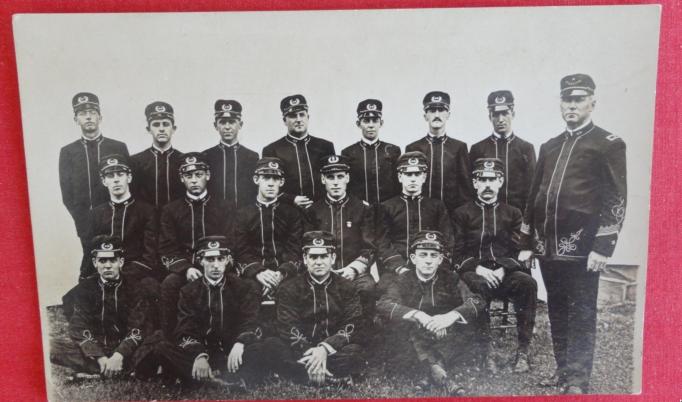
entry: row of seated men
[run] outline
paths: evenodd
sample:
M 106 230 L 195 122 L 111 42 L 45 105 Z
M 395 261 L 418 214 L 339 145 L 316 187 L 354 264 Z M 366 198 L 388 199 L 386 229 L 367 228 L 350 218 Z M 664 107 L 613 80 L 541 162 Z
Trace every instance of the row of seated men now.
M 342 155 L 329 155 L 321 161 L 321 181 L 326 191 L 326 197 L 303 210 L 280 200 L 280 191 L 285 181 L 281 161 L 276 158 L 263 158 L 258 161 L 252 179 L 259 189 L 255 201 L 234 213 L 234 207 L 211 198 L 206 188 L 211 176 L 211 168 L 200 153 L 186 154 L 178 170 L 186 190 L 186 197 L 172 202 L 162 209 L 159 229 L 155 230 L 156 217 L 151 206 L 132 198 L 128 185 L 135 179 L 124 155 L 114 155 L 103 158 L 100 165 L 103 185 L 109 190 L 111 202 L 93 209 L 90 219 L 90 234 L 119 235 L 128 254 L 122 269 L 123 275 L 141 284 L 150 301 L 161 313 L 160 327 L 167 340 L 172 340 L 182 322 L 184 286 L 210 282 L 205 265 L 196 257 L 202 253 L 197 247 L 205 235 L 218 235 L 226 249 L 230 249 L 230 266 L 235 267 L 235 274 L 257 286 L 258 301 L 272 299 L 277 303 L 277 321 L 281 321 L 283 283 L 298 277 L 306 277 L 304 270 L 315 271 L 315 264 L 310 267 L 301 247 L 302 231 L 325 230 L 335 244 L 335 256 L 329 263 L 332 275 L 350 281 L 358 295 L 363 326 L 371 329 L 375 310 L 390 291 L 390 285 L 417 273 L 410 248 L 423 229 L 439 235 L 439 267 L 452 275 L 455 270 L 484 303 L 478 308 L 484 311 L 488 302 L 496 296 L 510 297 L 515 303 L 518 320 L 519 346 L 515 368 L 518 372 L 528 370 L 528 348 L 534 323 L 536 286 L 527 269 L 514 258 L 518 251 L 513 239 L 522 223 L 519 209 L 497 202 L 497 195 L 504 181 L 502 161 L 492 158 L 483 158 L 476 161 L 472 176 L 478 199 L 456 209 L 451 222 L 444 202 L 420 196 L 429 166 L 426 158 L 421 152 L 409 152 L 399 157 L 396 174 L 404 194 L 386 201 L 376 208 L 347 194 L 350 168 Z M 72 319 L 78 315 L 78 285 L 65 298 L 66 312 Z M 374 263 L 378 264 L 381 277 L 378 292 L 368 268 Z M 427 329 L 429 320 L 417 313 L 408 315 Z M 329 305 L 315 305 L 324 302 L 321 298 L 313 303 L 313 317 Z M 432 309 L 437 307 L 434 280 L 429 297 Z M 291 335 L 313 337 L 317 329 L 313 323 L 312 332 L 299 332 Z M 491 372 L 496 370 L 493 359 L 484 359 Z M 480 337 L 487 340 L 490 336 L 484 323 Z M 160 295 L 149 282 L 161 281 Z M 454 293 L 446 288 L 443 297 L 454 297 Z M 87 272 L 83 283 L 95 280 Z M 441 383 L 446 376 L 442 373 L 435 378 Z M 324 303 L 330 303 L 326 291 Z M 427 353 L 419 358 L 431 359 Z

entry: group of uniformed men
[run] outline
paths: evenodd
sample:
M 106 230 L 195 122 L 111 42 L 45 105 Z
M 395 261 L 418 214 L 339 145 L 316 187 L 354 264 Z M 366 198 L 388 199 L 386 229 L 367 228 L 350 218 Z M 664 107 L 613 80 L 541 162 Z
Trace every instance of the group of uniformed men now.
M 319 384 L 361 374 L 379 338 L 412 353 L 427 378 L 456 396 L 465 391 L 448 372 L 452 359 L 475 343 L 482 346 L 480 362 L 491 372 L 498 370 L 491 353 L 488 308 L 494 298 L 512 300 L 517 318 L 518 346 L 513 371 L 529 371 L 529 350 L 535 318 L 537 286 L 529 271 L 534 257 L 539 258 L 548 294 L 548 304 L 557 370 L 543 383 L 569 393 L 587 393 L 595 338 L 597 280 L 613 249 L 626 211 L 625 146 L 622 140 L 591 123 L 595 85 L 589 76 L 575 73 L 560 80 L 561 112 L 568 128 L 542 146 L 537 164 L 533 146 L 513 133 L 514 99 L 510 90 L 495 91 L 488 96 L 487 106 L 494 133 L 468 149 L 465 143 L 445 134 L 451 105 L 447 92 L 429 92 L 422 101 L 429 132 L 404 150 L 378 138 L 383 123 L 382 102 L 372 98 L 359 103 L 356 115 L 362 138 L 337 155 L 331 142 L 308 134 L 308 104 L 302 95 L 286 96 L 279 104 L 288 134 L 263 149 L 262 156 L 238 143 L 243 122 L 241 104 L 234 100 L 217 100 L 214 109 L 214 125 L 221 143 L 203 152 L 182 153 L 170 145 L 176 126 L 172 105 L 156 101 L 144 109 L 153 146 L 130 157 L 124 143 L 102 136 L 100 102 L 92 92 L 73 96 L 73 109 L 83 137 L 61 149 L 59 171 L 63 201 L 72 216 L 83 247 L 79 283 L 63 297 L 71 341 L 53 341 L 50 360 L 80 372 L 113 375 L 132 372 L 141 379 L 161 372 L 187 381 L 212 379 L 220 374 L 236 376 L 246 385 L 262 382 L 269 373 Z M 370 272 L 374 264 L 378 268 L 379 283 Z

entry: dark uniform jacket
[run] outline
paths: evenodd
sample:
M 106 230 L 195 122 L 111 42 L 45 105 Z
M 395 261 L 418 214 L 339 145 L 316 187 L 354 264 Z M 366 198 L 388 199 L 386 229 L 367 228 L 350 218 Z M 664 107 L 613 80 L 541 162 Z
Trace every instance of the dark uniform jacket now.
M 179 346 L 184 350 L 192 355 L 197 356 L 201 353 L 213 353 L 220 352 L 229 353 L 233 344 L 239 342 L 247 345 L 260 339 L 262 333 L 257 321 L 257 317 L 260 303 L 258 290 L 253 282 L 242 280 L 232 275 L 228 275 L 216 285 L 212 285 L 204 278 L 189 283 L 181 289 L 178 305 L 178 323 L 174 334 Z
M 291 203 L 295 196 L 302 195 L 306 196 L 313 200 L 321 198 L 325 193 L 320 177 L 320 161 L 322 157 L 335 154 L 334 147 L 331 142 L 320 138 L 307 135 L 302 139 L 296 139 L 290 135 L 285 136 L 266 146 L 262 153 L 262 157 L 277 157 L 282 161 L 285 174 L 285 181 L 282 191 L 282 199 Z
M 389 199 L 401 193 L 401 186 L 397 179 L 396 168 L 397 160 L 401 153 L 400 147 L 382 141 L 378 141 L 371 145 L 363 141 L 360 141 L 342 150 L 341 154 L 349 158 L 350 169 L 350 181 L 348 187 L 349 194 L 353 195 L 374 205 Z
M 574 261 L 586 258 L 592 250 L 606 256 L 612 256 L 625 214 L 627 192 L 625 143 L 621 138 L 604 130 L 590 122 L 587 126 L 571 134 L 566 131 L 541 146 L 537 167 L 535 172 L 521 229 L 525 246 L 529 247 L 534 239 L 535 250 L 541 257 L 550 260 Z
M 133 264 L 135 270 L 149 274 L 158 269 L 157 247 L 158 233 L 158 220 L 155 209 L 149 204 L 131 197 L 127 200 L 119 203 L 109 201 L 94 208 L 90 213 L 90 225 L 88 238 L 103 234 L 121 237 L 126 257 L 126 265 Z
M 109 282 L 105 283 L 96 275 L 86 279 L 78 284 L 74 290 L 74 312 L 69 322 L 69 334 L 72 340 L 78 344 L 84 355 L 95 359 L 104 356 L 108 356 L 115 352 L 119 352 L 125 359 L 130 357 L 148 334 L 145 323 L 145 317 L 148 307 L 148 301 L 140 296 L 134 283 L 121 279 L 116 282 Z
M 368 203 L 348 194 L 343 200 L 335 201 L 326 196 L 321 200 L 316 201 L 313 205 L 305 210 L 307 217 L 304 232 L 316 230 L 328 231 L 334 235 L 336 240 L 336 265 L 333 269 L 341 269 L 356 260 L 363 263 L 368 267 L 373 263 L 375 251 L 375 229 L 374 210 Z
M 234 208 L 226 202 L 213 198 L 209 194 L 200 200 L 193 200 L 186 196 L 170 203 L 163 207 L 161 215 L 158 253 L 164 266 L 171 272 L 179 274 L 184 274 L 188 268 L 194 266 L 193 252 L 198 240 L 205 236 L 218 235 L 225 236 L 228 240 L 228 244 L 233 244 L 233 220 Z
M 409 243 L 414 235 L 421 230 L 438 230 L 446 237 L 446 250 L 452 250 L 452 240 L 453 232 L 450 219 L 445 205 L 442 201 L 421 196 L 409 197 L 403 194 L 381 203 L 378 231 L 378 252 L 379 260 L 385 270 L 394 271 L 401 267 L 406 267 L 409 259 Z M 450 252 L 445 252 L 446 258 L 450 257 Z
M 159 209 L 171 201 L 182 198 L 186 190 L 179 177 L 179 167 L 182 163 L 183 153 L 173 148 L 163 152 L 153 147 L 151 147 L 143 151 L 132 156 L 131 161 L 133 172 L 132 190 L 137 198 L 150 204 Z
M 221 143 L 203 152 L 210 166 L 211 178 L 208 184 L 209 191 L 213 196 L 232 202 L 239 208 L 251 202 L 257 196 L 257 187 L 253 181 L 253 175 L 259 157 L 257 153 L 239 144 L 229 146 Z
M 454 310 L 460 313 L 467 323 L 472 322 L 482 312 L 485 306 L 480 296 L 470 291 L 456 273 L 440 268 L 431 280 L 424 282 L 419 279 L 414 271 L 400 276 L 393 281 L 386 281 L 380 284 L 382 294 L 377 305 L 377 312 L 383 318 L 390 321 L 402 320 L 404 315 L 414 310 L 418 310 L 430 315 L 444 314 Z
M 109 199 L 108 191 L 102 184 L 99 172 L 99 159 L 112 154 L 129 156 L 126 145 L 122 142 L 100 136 L 96 139 L 92 140 L 79 139 L 61 148 L 59 158 L 59 176 L 62 199 L 64 204 L 74 220 L 78 236 L 82 238 L 87 235 L 88 225 L 88 214 L 89 210 Z
M 304 218 L 299 209 L 290 204 L 277 201 L 268 205 L 254 202 L 238 210 L 235 230 L 237 259 L 242 274 L 249 278 L 253 278 L 260 272 L 266 269 L 275 270 L 282 270 L 285 275 L 296 273 L 299 267 L 302 253 L 301 248 L 301 241 L 303 233 L 303 222 Z
M 358 293 L 356 288 L 352 282 L 336 275 L 331 275 L 322 285 L 316 282 L 306 273 L 283 283 L 277 293 L 277 331 L 281 339 L 289 343 L 294 349 L 304 351 L 311 347 L 318 346 L 321 342 L 325 342 L 337 351 L 351 343 L 358 343 L 357 339 L 361 339 L 362 334 L 361 321 L 362 310 Z
M 459 206 L 474 198 L 474 192 L 471 179 L 470 166 L 468 156 L 467 145 L 463 142 L 445 135 L 441 137 L 435 137 L 428 135 L 423 138 L 407 146 L 405 152 L 419 151 L 425 154 L 429 164 L 428 177 L 423 186 L 423 194 L 428 197 L 443 200 L 450 213 Z
M 505 138 L 499 138 L 494 134 L 472 146 L 469 155 L 471 165 L 479 158 L 497 158 L 501 160 L 504 166 L 505 180 L 498 196 L 500 201 L 520 209 L 524 210 L 526 200 L 536 163 L 536 157 L 533 145 L 512 133 Z
M 508 272 L 523 269 L 516 259 L 519 251 L 517 244 L 522 220 L 522 214 L 520 210 L 512 206 L 502 203 L 486 204 L 479 200 L 471 201 L 456 209 L 453 215 L 454 241 L 453 263 L 459 273 L 475 270 L 479 264 L 491 269 L 496 269 L 501 266 Z

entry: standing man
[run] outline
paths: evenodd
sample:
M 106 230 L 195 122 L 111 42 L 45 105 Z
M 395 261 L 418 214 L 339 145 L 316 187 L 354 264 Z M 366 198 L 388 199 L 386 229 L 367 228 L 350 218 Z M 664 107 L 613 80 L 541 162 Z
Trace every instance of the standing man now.
M 596 329 L 597 301 L 599 274 L 614 251 L 625 213 L 627 192 L 626 177 L 626 146 L 621 138 L 595 125 L 591 118 L 596 102 L 594 80 L 584 73 L 563 77 L 560 82 L 561 94 L 560 109 L 567 127 L 561 134 L 542 145 L 522 224 L 522 242 L 528 250 L 522 251 L 518 258 L 525 261 L 530 258 L 532 243 L 541 263 L 541 270 L 548 294 L 548 307 L 557 372 L 542 385 L 562 386 L 567 394 L 587 393 L 592 368 Z
M 212 169 L 212 178 L 209 184 L 209 192 L 215 197 L 232 202 L 237 209 L 253 201 L 257 192 L 257 188 L 251 177 L 259 158 L 257 153 L 247 148 L 239 143 L 239 133 L 244 123 L 242 119 L 242 105 L 234 100 L 219 100 L 214 103 L 214 126 L 220 137 L 219 144 L 204 151 L 207 160 Z
M 299 209 L 290 204 L 279 201 L 280 191 L 285 181 L 280 159 L 264 157 L 258 161 L 252 177 L 258 188 L 256 199 L 239 210 L 236 219 L 236 241 L 237 259 L 240 271 L 245 277 L 256 280 L 262 285 L 264 295 L 271 296 L 284 279 L 297 273 L 300 262 L 300 243 L 303 232 L 303 217 Z
M 518 253 L 518 246 L 514 240 L 519 237 L 522 218 L 522 212 L 513 206 L 500 202 L 498 195 L 504 183 L 504 165 L 501 160 L 494 158 L 481 158 L 474 161 L 473 185 L 477 192 L 477 201 L 471 201 L 456 209 L 453 215 L 453 224 L 455 235 L 453 261 L 461 278 L 471 290 L 483 296 L 488 305 L 495 298 L 508 298 L 512 300 L 516 314 L 518 343 L 514 372 L 525 372 L 530 369 L 528 355 L 535 320 L 537 285 L 530 274 L 530 270 L 516 260 Z M 485 313 L 481 337 L 481 344 L 487 352 L 483 362 L 491 373 L 497 373 L 496 363 L 490 351 L 491 343 L 489 316 Z
M 377 205 L 386 200 L 400 194 L 401 187 L 395 174 L 397 160 L 401 153 L 398 146 L 379 140 L 379 132 L 384 122 L 382 118 L 382 101 L 374 99 L 367 99 L 360 102 L 357 107 L 357 116 L 356 125 L 360 128 L 362 136 L 360 141 L 342 150 L 341 154 L 349 158 L 350 172 L 351 179 L 347 189 L 349 193 L 373 205 Z
M 399 157 L 397 168 L 398 179 L 402 186 L 402 194 L 394 197 L 380 204 L 380 215 L 378 229 L 378 249 L 379 259 L 382 269 L 381 275 L 404 274 L 410 270 L 409 259 L 409 247 L 412 237 L 418 232 L 424 230 L 435 230 L 441 232 L 448 246 L 445 250 L 452 250 L 452 228 L 448 212 L 442 200 L 425 197 L 422 193 L 427 177 L 429 166 L 425 155 L 420 152 L 407 152 Z M 450 252 L 445 251 L 444 263 L 449 264 Z
M 444 201 L 449 213 L 467 201 L 473 199 L 473 190 L 471 186 L 470 169 L 467 145 L 463 142 L 446 135 L 446 125 L 450 115 L 450 95 L 440 91 L 434 91 L 426 94 L 423 100 L 424 118 L 428 125 L 428 132 L 425 137 L 407 146 L 406 151 L 418 151 L 426 155 L 429 164 L 428 177 L 424 184 L 424 196 Z
M 184 193 L 184 187 L 176 173 L 182 161 L 182 153 L 172 147 L 171 140 L 177 128 L 175 124 L 174 111 L 171 105 L 165 102 L 157 101 L 148 105 L 145 109 L 147 124 L 146 130 L 152 137 L 152 146 L 145 150 L 132 156 L 134 175 L 136 179 L 133 183 L 133 191 L 138 199 L 142 200 L 152 205 L 159 211 L 165 205 L 174 200 L 182 197 Z
M 331 272 L 336 258 L 334 238 L 331 233 L 322 231 L 314 231 L 303 234 L 303 259 L 308 272 L 282 284 L 277 296 L 277 336 L 268 338 L 261 344 L 256 346 L 261 348 L 254 360 L 260 362 L 262 371 L 270 370 L 299 382 L 309 381 L 314 384 L 321 385 L 330 380 L 337 380 L 357 373 L 361 370 L 363 348 L 359 345 L 357 340 L 362 338 L 361 308 L 358 294 L 354 285 L 346 279 Z
M 347 193 L 347 188 L 351 178 L 349 174 L 350 168 L 348 159 L 344 156 L 330 155 L 320 160 L 321 170 L 321 180 L 326 192 L 325 198 L 317 201 L 305 211 L 307 215 L 305 231 L 321 230 L 331 232 L 337 242 L 336 253 L 337 257 L 333 268 L 333 272 L 353 282 L 357 287 L 362 303 L 364 317 L 370 322 L 373 318 L 375 299 L 374 293 L 376 284 L 369 271 L 375 257 L 375 226 L 374 209 L 367 202 Z
M 469 154 L 469 159 L 471 163 L 480 158 L 497 158 L 502 161 L 504 180 L 498 196 L 499 201 L 517 208 L 523 211 L 535 167 L 536 161 L 535 151 L 533 145 L 517 136 L 513 133 L 512 121 L 515 116 L 514 101 L 513 93 L 507 90 L 501 90 L 490 93 L 487 100 L 488 106 L 488 116 L 493 126 L 493 133 L 487 138 L 473 145 Z
M 280 107 L 287 132 L 286 136 L 268 145 L 263 149 L 262 156 L 279 158 L 286 173 L 284 186 L 282 190 L 284 200 L 303 208 L 309 207 L 315 200 L 319 199 L 325 194 L 319 179 L 319 161 L 322 157 L 335 154 L 334 145 L 329 141 L 309 135 L 308 130 L 309 119 L 308 106 L 305 98 L 298 94 L 285 97 L 280 103 Z
M 211 196 L 207 190 L 207 184 L 211 177 L 210 168 L 202 154 L 197 152 L 192 152 L 184 155 L 179 169 L 180 179 L 186 190 L 185 196 L 164 206 L 161 212 L 159 242 L 158 251 L 162 264 L 169 271 L 161 285 L 161 326 L 168 339 L 171 335 L 176 323 L 179 290 L 187 283 L 195 281 L 203 276 L 201 266 L 193 259 L 193 251 L 202 237 L 216 235 L 225 236 L 231 245 L 233 235 L 232 224 L 234 207 L 225 202 Z
M 83 255 L 80 267 L 80 273 L 87 271 L 90 261 L 88 249 L 90 240 L 87 236 L 88 220 L 88 212 L 96 206 L 108 200 L 107 190 L 102 186 L 99 177 L 99 162 L 102 156 L 112 154 L 129 155 L 127 147 L 123 142 L 103 137 L 100 127 L 102 119 L 99 100 L 96 95 L 86 92 L 79 92 L 72 98 L 72 105 L 74 112 L 74 121 L 81 129 L 81 138 L 65 146 L 60 150 L 59 161 L 59 179 L 63 203 L 74 220 L 77 234 L 80 239 L 83 251 Z M 79 280 L 86 279 L 80 276 Z

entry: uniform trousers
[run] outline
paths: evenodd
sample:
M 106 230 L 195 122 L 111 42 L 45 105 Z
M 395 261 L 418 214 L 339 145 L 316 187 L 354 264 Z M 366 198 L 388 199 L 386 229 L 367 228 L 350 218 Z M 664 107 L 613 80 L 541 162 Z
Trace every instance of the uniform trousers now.
M 599 272 L 587 272 L 585 260 L 575 262 L 541 261 L 541 270 L 544 282 L 547 289 L 548 308 L 555 359 L 559 378 L 568 385 L 576 385 L 587 391 L 592 370 L 596 333 L 597 301 L 599 282 Z
M 532 337 L 535 320 L 537 300 L 537 284 L 530 274 L 520 271 L 507 272 L 498 288 L 491 288 L 483 277 L 474 272 L 470 271 L 462 274 L 461 277 L 471 291 L 477 293 L 485 298 L 488 308 L 493 298 L 504 299 L 510 299 L 514 305 L 517 324 L 518 347 L 526 352 Z M 487 308 L 481 323 L 481 330 L 484 343 L 489 343 L 491 339 L 490 332 L 490 322 L 489 309 Z
M 177 324 L 178 304 L 181 288 L 188 283 L 185 274 L 179 274 L 171 272 L 165 278 L 162 282 L 160 288 L 160 298 L 159 302 L 160 316 L 160 326 L 167 339 L 172 339 L 173 333 Z
M 362 315 L 366 325 L 370 325 L 372 322 L 375 314 L 376 306 L 376 283 L 370 273 L 366 273 L 357 277 L 352 281 L 358 291 L 362 308 Z

